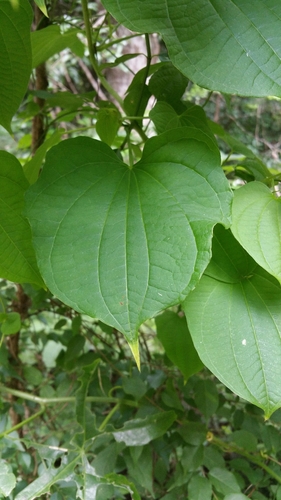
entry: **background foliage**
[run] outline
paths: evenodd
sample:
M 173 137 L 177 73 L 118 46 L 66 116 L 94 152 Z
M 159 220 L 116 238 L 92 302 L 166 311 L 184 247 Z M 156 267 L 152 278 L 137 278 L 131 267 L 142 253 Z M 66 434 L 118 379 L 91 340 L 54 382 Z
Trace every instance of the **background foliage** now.
M 38 2 L 0 0 L 0 125 L 0 222 L 0 319 L 1 337 L 0 360 L 0 497 L 21 500 L 37 498 L 64 499 L 125 499 L 256 500 L 281 498 L 280 377 L 280 226 L 279 185 L 280 45 L 279 40 L 281 8 L 276 2 L 234 0 L 214 9 L 211 1 L 190 2 L 129 0 L 94 2 Z

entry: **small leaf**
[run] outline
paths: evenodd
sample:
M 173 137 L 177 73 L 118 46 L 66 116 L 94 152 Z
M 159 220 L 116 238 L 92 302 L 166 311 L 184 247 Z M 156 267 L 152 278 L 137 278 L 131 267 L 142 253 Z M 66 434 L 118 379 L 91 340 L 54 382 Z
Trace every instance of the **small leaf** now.
M 132 447 L 129 449 L 125 449 L 124 456 L 128 471 L 129 477 L 131 477 L 133 481 L 140 485 L 151 494 L 153 494 L 153 487 L 152 474 L 153 470 L 152 461 L 152 450 L 150 446 L 141 447 L 141 454 L 139 448 L 140 447 Z
M 167 412 L 163 412 L 149 416 L 143 419 L 135 419 L 126 423 L 123 428 L 112 433 L 117 442 L 124 442 L 128 446 L 142 446 L 157 438 L 162 436 L 170 427 L 176 418 L 174 411 L 169 411 Z
M 151 93 L 155 96 L 158 101 L 165 101 L 172 105 L 176 105 L 181 98 L 184 93 L 188 83 L 188 80 L 172 63 L 168 62 L 156 71 L 152 76 L 149 82 L 148 86 Z
M 46 17 L 50 17 L 48 15 L 47 9 L 45 4 L 45 0 L 35 0 L 35 2 L 39 8 Z
M 13 473 L 10 472 L 10 468 L 9 467 L 4 460 L 0 460 L 0 494 L 4 496 L 5 498 L 8 497 L 16 485 L 16 478 Z
M 211 500 L 212 496 L 212 486 L 210 482 L 207 478 L 203 477 L 197 475 L 192 477 L 188 485 L 188 499 L 191 500 Z
M 65 133 L 65 129 L 58 129 L 47 139 L 44 142 L 36 151 L 32 159 L 27 161 L 23 167 L 23 171 L 30 185 L 31 184 L 35 183 L 37 179 L 45 157 L 46 153 L 52 146 L 57 144 L 61 139 L 62 135 Z
M 113 473 L 105 475 L 105 479 L 109 482 L 117 486 L 121 486 L 123 487 L 131 494 L 132 500 L 141 500 L 141 497 L 140 497 L 134 484 L 125 477 L 125 476 Z
M 258 443 L 256 436 L 254 434 L 244 430 L 239 430 L 232 433 L 228 436 L 228 441 L 234 443 L 241 448 L 246 450 L 250 452 L 256 452 Z
M 27 0 L 21 0 L 15 9 L 9 0 L 0 0 L 0 72 L 1 76 L 0 81 L 0 123 L 7 131 L 11 133 L 10 123 L 22 100 L 26 91 L 31 71 L 31 62 L 32 56 L 30 38 L 30 29 L 32 21 L 32 10 Z
M 176 366 L 180 369 L 186 380 L 193 374 L 201 370 L 204 366 L 199 357 L 194 347 L 192 339 L 186 323 L 186 319 L 171 311 L 167 311 L 156 317 L 157 336 L 158 336 L 163 345 L 167 355 Z
M 136 83 L 133 86 L 131 83 L 131 87 L 124 100 L 124 108 L 128 116 L 138 116 L 142 117 L 143 116 L 149 99 L 151 95 L 147 85 L 144 85 Z
M 120 126 L 121 119 L 121 115 L 118 109 L 112 104 L 108 106 L 104 106 L 99 110 L 97 115 L 96 130 L 101 140 L 110 146 L 111 146 L 115 138 L 117 133 Z
M 1 330 L 4 335 L 11 335 L 16 333 L 20 331 L 21 325 L 21 321 L 20 314 L 16 312 L 13 312 L 5 314 L 5 319 L 1 325 Z
M 75 440 L 80 444 L 78 445 L 82 447 L 85 440 L 87 436 L 87 423 L 86 421 L 87 417 L 86 410 L 87 404 L 86 399 L 88 391 L 89 386 L 93 376 L 100 362 L 100 359 L 96 359 L 92 364 L 83 367 L 83 373 L 78 379 L 80 386 L 75 395 L 76 399 L 76 419 L 81 428 L 81 433 L 75 435 Z
M 207 379 L 205 380 L 198 380 L 194 386 L 195 397 L 194 397 L 197 408 L 202 412 L 206 419 L 209 419 L 216 411 L 218 407 L 219 402 L 218 392 L 215 383 L 211 380 Z
M 276 382 L 281 376 L 281 366 L 278 360 L 281 355 L 281 288 L 278 282 L 255 263 L 242 248 L 237 252 L 237 243 L 230 231 L 215 228 L 213 258 L 198 286 L 187 298 L 184 303 L 184 308 L 195 347 L 205 365 L 226 385 L 235 393 L 263 409 L 267 418 L 281 406 L 281 390 Z
M 252 182 L 235 191 L 232 211 L 233 219 L 231 230 L 235 237 L 239 242 L 255 260 L 258 264 L 275 277 L 281 282 L 281 241 L 280 237 L 281 227 L 281 203 L 280 198 L 275 196 L 268 187 L 259 182 Z
M 225 495 L 235 493 L 241 493 L 240 488 L 234 474 L 222 468 L 217 467 L 209 470 L 209 478 L 212 483 L 217 490 Z
M 12 155 L 4 151 L 0 151 L 0 175 L 1 181 L 0 204 L 0 245 L 1 249 L 0 274 L 2 278 L 21 283 L 29 282 L 44 286 L 38 270 L 35 256 L 31 240 L 31 232 L 27 220 L 23 218 L 22 213 L 24 202 L 24 194 L 29 185 L 23 173 L 22 167 L 17 159 Z
M 44 169 L 37 182 L 29 189 L 26 197 L 27 213 L 33 232 L 33 239 L 40 269 L 48 287 L 58 298 L 77 310 L 99 319 L 123 332 L 137 361 L 138 359 L 137 329 L 141 323 L 171 305 L 179 303 L 197 283 L 210 259 L 213 225 L 219 222 L 229 226 L 229 214 L 232 195 L 220 165 L 220 157 L 212 135 L 208 135 L 194 127 L 183 127 L 146 141 L 142 159 L 130 170 L 106 144 L 84 137 L 67 140 L 52 148 L 47 154 Z

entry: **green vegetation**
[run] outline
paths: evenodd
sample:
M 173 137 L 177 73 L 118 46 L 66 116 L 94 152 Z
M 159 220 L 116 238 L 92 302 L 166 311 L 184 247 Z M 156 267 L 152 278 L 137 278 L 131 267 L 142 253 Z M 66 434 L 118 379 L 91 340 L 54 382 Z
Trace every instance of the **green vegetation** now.
M 280 48 L 281 8 L 277 2 L 237 0 L 215 6 L 208 0 L 191 1 L 103 0 L 103 5 L 85 0 L 64 3 L 21 0 L 0 0 L 0 184 L 0 498 L 31 500 L 37 498 L 56 500 L 80 498 L 84 500 L 130 499 L 201 500 L 281 500 L 281 446 L 280 429 L 281 395 L 281 263 L 279 177 L 279 147 L 281 80 Z

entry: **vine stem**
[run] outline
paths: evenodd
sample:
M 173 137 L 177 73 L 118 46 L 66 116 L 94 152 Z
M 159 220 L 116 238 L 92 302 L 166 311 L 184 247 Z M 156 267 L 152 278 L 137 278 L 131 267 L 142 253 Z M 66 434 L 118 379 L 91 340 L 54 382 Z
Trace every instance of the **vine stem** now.
M 39 411 L 33 415 L 24 420 L 10 428 L 10 429 L 3 431 L 5 432 L 0 433 L 0 439 L 1 439 L 7 435 L 23 427 L 24 425 L 29 423 L 44 413 L 45 409 L 44 405 L 42 405 Z
M 119 408 L 120 407 L 120 403 L 117 403 L 111 410 L 105 418 L 99 428 L 99 431 L 102 432 L 105 428 L 107 424 Z
M 90 59 L 92 66 L 102 85 L 109 93 L 118 103 L 123 110 L 124 108 L 124 104 L 122 99 L 119 95 L 113 88 L 102 74 L 101 75 L 100 69 L 95 56 L 93 43 L 92 36 L 92 28 L 90 23 L 90 19 L 88 7 L 88 0 L 82 0 L 83 19 L 84 19 L 86 35 Z
M 252 454 L 241 448 L 233 443 L 227 444 L 220 439 L 214 436 L 212 432 L 207 433 L 207 440 L 211 443 L 215 445 L 225 451 L 230 452 L 234 452 L 246 458 L 251 462 L 255 464 L 261 468 L 269 474 L 273 478 L 279 483 L 281 484 L 281 477 L 276 473 L 256 456 Z
M 0 393 L 10 394 L 22 399 L 34 402 L 43 406 L 50 404 L 66 403 L 71 402 L 75 402 L 76 400 L 75 396 L 64 397 L 50 398 L 42 398 L 29 393 L 14 389 L 2 386 L 0 386 Z M 114 397 L 93 396 L 89 396 L 85 398 L 85 402 L 106 403 L 113 403 L 118 404 L 122 403 L 128 405 L 128 406 L 139 407 L 138 403 L 132 400 L 123 399 Z

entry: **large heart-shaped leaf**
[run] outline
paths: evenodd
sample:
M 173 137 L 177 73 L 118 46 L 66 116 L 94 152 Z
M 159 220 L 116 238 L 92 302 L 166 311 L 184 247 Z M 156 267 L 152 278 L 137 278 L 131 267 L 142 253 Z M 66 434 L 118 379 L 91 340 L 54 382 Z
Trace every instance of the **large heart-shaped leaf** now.
M 181 0 L 159 0 L 155 2 L 148 0 L 103 0 L 103 4 L 117 20 L 133 31 L 148 32 L 157 32 L 161 34 L 167 46 L 171 60 L 176 67 L 190 79 L 203 87 L 228 93 L 257 96 L 270 95 L 281 96 L 281 48 L 279 40 L 281 25 L 281 3 L 264 0 L 226 0 L 219 2 L 208 0 Z
M 172 304 L 180 302 L 197 283 L 210 259 L 211 242 L 213 226 L 218 222 L 229 225 L 230 204 L 232 195 L 221 168 L 219 154 L 212 138 L 194 127 L 178 129 L 148 140 L 141 161 L 130 170 L 106 144 L 84 137 L 67 140 L 52 148 L 47 155 L 44 169 L 37 182 L 27 192 L 27 213 L 33 232 L 33 239 L 40 269 L 49 289 L 63 301 L 77 310 L 99 318 L 104 322 L 122 331 L 132 347 L 137 345 L 137 330 L 141 323 Z
M 1 251 L 0 268 L 0 277 L 21 283 L 30 282 L 44 286 L 38 270 L 34 250 L 32 244 L 30 227 L 26 219 L 23 218 L 22 213 L 24 205 L 24 194 L 29 185 L 24 175 L 23 170 L 18 160 L 12 155 L 4 151 L 0 151 L 0 179 L 1 183 L 0 200 L 0 247 Z
M 281 229 L 281 200 L 272 193 L 269 188 L 260 182 L 252 182 L 235 191 L 233 205 L 233 222 L 231 229 L 234 235 L 239 242 L 256 261 L 261 266 L 281 282 L 281 241 L 280 237 Z
M 28 0 L 21 0 L 15 9 L 10 0 L 0 0 L 0 76 L 0 93 L 1 97 L 0 102 L 0 124 L 11 133 L 10 123 L 13 116 L 19 106 L 26 91 L 31 71 L 31 62 L 32 58 L 30 36 L 30 30 L 32 19 L 32 10 Z
M 198 286 L 187 298 L 184 303 L 184 308 L 194 344 L 204 364 L 226 385 L 238 395 L 264 409 L 267 418 L 281 405 L 281 387 L 275 382 L 281 378 L 281 365 L 279 361 L 281 354 L 281 288 L 278 282 L 252 260 L 242 248 L 237 252 L 238 243 L 229 231 L 217 226 L 214 237 L 213 258 Z

